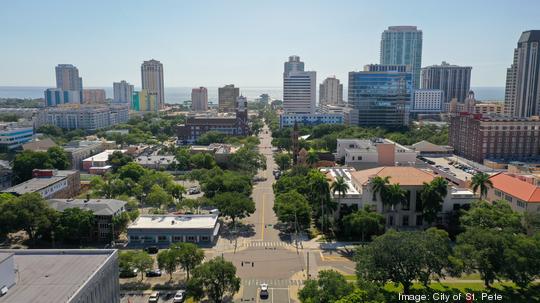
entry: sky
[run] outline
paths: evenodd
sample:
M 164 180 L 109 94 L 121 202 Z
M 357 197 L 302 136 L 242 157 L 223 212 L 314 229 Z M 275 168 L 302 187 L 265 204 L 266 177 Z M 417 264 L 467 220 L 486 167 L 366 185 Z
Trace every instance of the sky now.
M 78 67 L 85 86 L 92 87 L 112 86 L 112 82 L 124 80 L 140 87 L 140 65 L 143 61 L 153 58 L 163 62 L 165 87 L 219 86 L 232 83 L 240 87 L 279 87 L 282 83 L 283 62 L 291 55 L 299 55 L 308 70 L 316 70 L 318 83 L 328 76 L 336 75 L 346 86 L 347 72 L 361 69 L 365 64 L 378 63 L 381 32 L 391 25 L 414 25 L 423 31 L 423 50 L 422 67 L 447 61 L 452 64 L 472 66 L 472 86 L 505 86 L 506 69 L 512 62 L 513 50 L 522 31 L 540 28 L 540 0 L 460 0 L 444 1 L 434 0 L 354 1 L 282 0 L 174 1 L 128 1 L 74 0 L 20 1 L 0 0 L 0 86 L 55 86 L 54 66 L 58 64 L 69 63 Z

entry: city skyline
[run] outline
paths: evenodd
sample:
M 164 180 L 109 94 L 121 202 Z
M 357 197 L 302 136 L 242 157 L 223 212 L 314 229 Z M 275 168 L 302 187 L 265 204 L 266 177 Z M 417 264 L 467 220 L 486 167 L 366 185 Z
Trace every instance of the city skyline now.
M 0 23 L 5 39 L 5 56 L 11 59 L 0 62 L 0 70 L 7 71 L 0 76 L 0 86 L 54 86 L 54 76 L 50 71 L 58 64 L 68 63 L 77 66 L 87 87 L 112 86 L 113 82 L 123 79 L 140 87 L 139 68 L 142 61 L 154 58 L 162 62 L 166 70 L 165 87 L 211 87 L 234 83 L 240 87 L 280 87 L 283 58 L 296 54 L 310 64 L 310 69 L 318 72 L 320 80 L 333 75 L 344 81 L 349 71 L 360 71 L 365 64 L 379 63 L 379 47 L 382 32 L 390 26 L 411 25 L 423 30 L 422 67 L 446 61 L 459 65 L 473 66 L 472 86 L 505 86 L 506 69 L 511 63 L 515 42 L 523 31 L 536 29 L 535 12 L 540 8 L 540 4 L 533 1 L 521 1 L 523 5 L 501 1 L 461 2 L 467 9 L 457 3 L 448 4 L 419 1 L 412 4 L 403 4 L 390 1 L 379 3 L 341 1 L 333 4 L 317 3 L 310 5 L 303 1 L 286 4 L 278 2 L 259 4 L 243 1 L 232 3 L 211 2 L 213 4 L 163 2 L 158 8 L 145 3 L 129 6 L 125 2 L 107 3 L 107 9 L 103 9 L 105 2 L 77 5 L 64 1 L 44 3 L 30 1 L 22 3 L 12 3 L 0 12 Z M 274 21 L 285 8 L 289 11 L 301 11 L 308 17 L 303 22 L 295 24 L 295 31 L 302 36 L 288 35 L 288 25 Z M 147 43 L 138 43 L 136 48 L 119 44 L 121 35 L 134 39 L 143 37 Z M 142 14 L 150 9 L 155 10 L 156 22 L 143 21 Z M 70 41 L 53 44 L 49 38 L 51 33 Z M 243 16 L 237 20 L 230 19 L 230 12 Z M 445 12 L 445 14 L 417 14 L 431 11 Z M 365 14 L 366 11 L 381 11 L 385 14 Z M 75 14 L 75 10 L 85 10 L 85 15 Z M 320 43 L 320 34 L 325 36 L 326 43 Z M 41 22 L 44 15 L 48 16 L 50 22 Z M 96 20 L 105 22 L 89 22 L 90 15 Z M 238 39 L 229 39 L 231 33 L 236 35 Z M 338 52 L 334 45 L 341 45 Z M 509 22 L 497 22 L 503 18 Z M 123 14 L 114 14 L 122 9 Z M 523 10 L 525 4 L 529 9 Z

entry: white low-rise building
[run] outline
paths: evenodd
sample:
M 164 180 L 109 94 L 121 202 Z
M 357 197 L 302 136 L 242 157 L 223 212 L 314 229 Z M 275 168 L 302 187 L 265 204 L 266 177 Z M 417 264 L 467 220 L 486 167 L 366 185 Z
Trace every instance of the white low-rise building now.
M 415 164 L 416 160 L 417 152 L 409 148 L 387 139 L 378 138 L 374 139 L 337 139 L 337 145 L 336 160 L 343 161 L 346 166 L 351 166 L 357 168 L 369 168 L 381 166 L 411 166 Z
M 190 242 L 210 246 L 214 244 L 218 237 L 220 226 L 217 214 L 209 215 L 149 215 L 141 216 L 137 219 L 128 227 L 127 232 L 130 246 L 146 246 L 153 245 L 168 246 L 172 243 L 181 242 Z

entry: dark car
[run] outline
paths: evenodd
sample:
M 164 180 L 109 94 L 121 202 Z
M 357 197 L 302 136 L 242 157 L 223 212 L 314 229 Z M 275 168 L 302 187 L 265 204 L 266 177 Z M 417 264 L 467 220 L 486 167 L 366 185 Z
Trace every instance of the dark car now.
M 119 277 L 122 278 L 132 278 L 137 276 L 138 274 L 138 270 L 136 269 L 121 269 L 119 273 Z
M 155 270 L 150 270 L 146 272 L 146 277 L 160 277 L 162 274 L 160 270 L 158 269 L 153 269 Z
M 147 253 L 151 254 L 155 254 L 158 253 L 159 249 L 157 246 L 149 246 L 144 249 Z

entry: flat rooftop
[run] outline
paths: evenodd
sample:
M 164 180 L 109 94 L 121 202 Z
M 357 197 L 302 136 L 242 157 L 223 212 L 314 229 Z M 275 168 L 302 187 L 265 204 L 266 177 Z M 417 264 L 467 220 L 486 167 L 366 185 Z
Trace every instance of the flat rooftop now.
M 0 254 L 14 254 L 15 267 L 18 271 L 16 284 L 8 290 L 7 294 L 0 298 L 0 303 L 59 302 L 67 302 L 90 278 L 94 274 L 98 271 L 105 262 L 115 254 L 116 250 L 0 250 Z
M 49 186 L 65 179 L 65 176 L 51 176 L 53 177 L 34 178 L 9 188 L 4 189 L 2 192 L 10 193 L 14 193 L 20 195 L 27 193 L 35 192 L 43 189 Z
M 141 216 L 127 228 L 129 229 L 212 229 L 216 227 L 218 216 L 216 215 L 149 215 L 145 216 Z
M 87 158 L 82 161 L 89 161 L 104 162 L 108 160 L 110 154 L 111 156 L 115 151 L 119 151 L 123 153 L 124 153 L 128 150 L 106 150 L 102 152 L 93 156 Z

